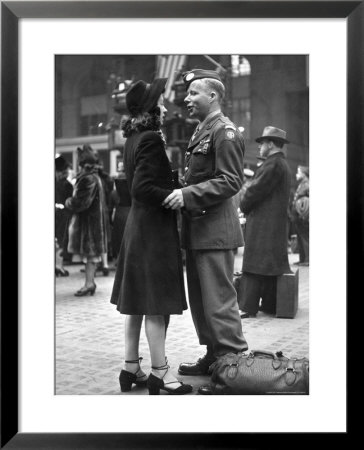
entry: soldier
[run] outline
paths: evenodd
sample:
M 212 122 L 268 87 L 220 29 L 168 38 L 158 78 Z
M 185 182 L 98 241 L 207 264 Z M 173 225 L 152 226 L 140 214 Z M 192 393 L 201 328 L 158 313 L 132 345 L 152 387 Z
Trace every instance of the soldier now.
M 190 117 L 198 119 L 199 123 L 188 145 L 183 187 L 172 192 L 163 203 L 165 207 L 174 209 L 182 208 L 182 245 L 186 250 L 186 265 L 189 299 L 192 316 L 200 344 L 207 346 L 207 353 L 195 363 L 181 363 L 178 372 L 183 375 L 197 375 L 208 374 L 209 366 L 219 357 L 231 352 L 235 353 L 247 350 L 248 346 L 242 332 L 236 293 L 233 283 L 234 257 L 234 250 L 243 245 L 243 238 L 237 210 L 232 197 L 242 188 L 243 174 L 244 141 L 237 127 L 221 112 L 221 104 L 224 97 L 225 89 L 217 72 L 206 70 L 196 69 L 184 74 L 184 80 L 188 94 L 185 100 Z M 202 386 L 199 390 L 199 394 L 212 394 L 210 386 Z

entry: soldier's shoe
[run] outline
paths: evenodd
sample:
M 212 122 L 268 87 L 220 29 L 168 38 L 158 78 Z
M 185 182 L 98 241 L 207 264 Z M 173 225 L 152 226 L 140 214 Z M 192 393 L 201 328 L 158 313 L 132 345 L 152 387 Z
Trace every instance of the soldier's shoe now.
M 181 363 L 177 372 L 182 375 L 189 375 L 193 376 L 202 375 L 206 375 L 210 374 L 209 368 L 216 360 L 216 358 L 211 356 L 205 355 L 204 357 L 200 358 L 194 363 Z

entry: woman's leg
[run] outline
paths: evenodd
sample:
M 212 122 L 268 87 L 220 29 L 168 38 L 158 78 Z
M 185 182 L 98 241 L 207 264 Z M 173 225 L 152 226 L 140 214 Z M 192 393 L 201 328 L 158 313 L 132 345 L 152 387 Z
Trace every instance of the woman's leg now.
M 139 344 L 142 321 L 143 321 L 143 315 L 127 315 L 125 321 L 125 361 L 138 361 L 138 363 L 129 363 L 125 362 L 124 366 L 124 370 L 129 372 L 136 373 L 138 377 L 146 376 L 144 372 L 140 369 L 139 362 Z
M 95 263 L 89 260 L 87 260 L 85 268 L 85 276 L 86 280 L 85 281 L 85 287 L 88 288 L 93 287 L 95 283 L 94 284 L 95 268 Z
M 102 267 L 104 268 L 108 268 L 109 267 L 108 264 L 108 255 L 106 252 L 101 254 L 102 263 Z
M 152 374 L 162 379 L 166 383 L 173 383 L 168 385 L 169 388 L 174 389 L 178 388 L 181 384 L 176 378 L 168 369 L 165 353 L 165 347 L 166 325 L 164 316 L 160 315 L 145 315 L 145 329 L 150 351 L 152 367 L 165 367 L 164 369 L 158 370 L 152 368 Z

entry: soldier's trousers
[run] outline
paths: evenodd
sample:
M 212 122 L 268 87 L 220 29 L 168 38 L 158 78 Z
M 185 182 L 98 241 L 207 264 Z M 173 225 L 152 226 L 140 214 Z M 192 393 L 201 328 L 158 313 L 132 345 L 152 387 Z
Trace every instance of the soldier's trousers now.
M 233 250 L 186 250 L 186 264 L 189 302 L 192 316 L 200 344 L 207 346 L 208 352 L 212 351 L 216 357 L 231 352 L 247 351 L 248 346 L 243 334 L 237 300 L 236 291 L 233 285 L 234 255 Z

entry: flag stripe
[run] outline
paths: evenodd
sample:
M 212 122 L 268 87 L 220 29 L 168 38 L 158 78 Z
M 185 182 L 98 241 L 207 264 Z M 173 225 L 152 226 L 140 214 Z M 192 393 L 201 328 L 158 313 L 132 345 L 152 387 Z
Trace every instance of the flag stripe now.
M 186 59 L 186 55 L 170 55 L 166 56 L 164 55 L 162 56 L 158 56 L 157 63 L 157 78 L 168 78 L 164 95 L 166 99 L 172 102 L 174 98 L 174 92 L 172 88 L 179 70 L 181 69 Z

